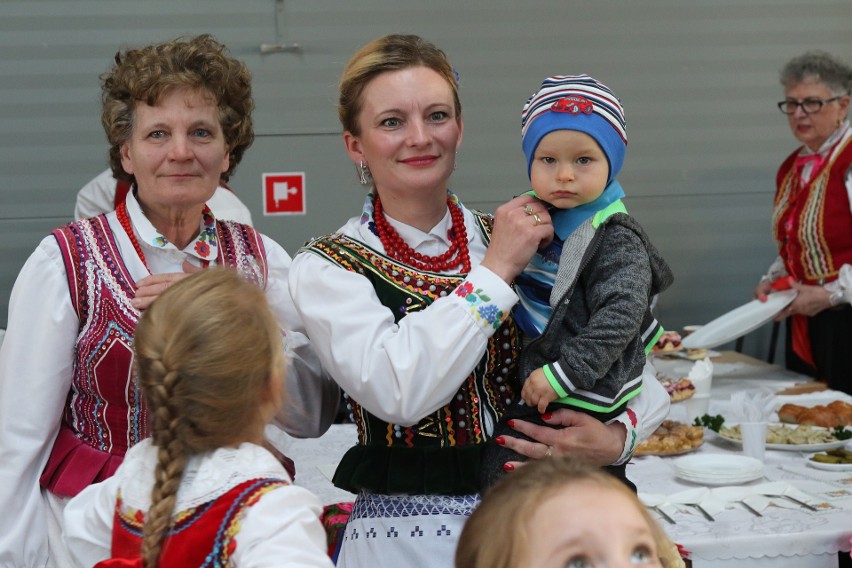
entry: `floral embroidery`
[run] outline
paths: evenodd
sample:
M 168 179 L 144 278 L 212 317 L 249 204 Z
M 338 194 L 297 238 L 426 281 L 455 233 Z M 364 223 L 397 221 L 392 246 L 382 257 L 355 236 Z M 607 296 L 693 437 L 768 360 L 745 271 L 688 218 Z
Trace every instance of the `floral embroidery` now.
M 167 239 L 161 235 L 158 234 L 153 240 L 153 245 L 161 248 L 166 246 L 168 243 Z
M 635 412 L 632 409 L 628 408 L 625 410 L 629 423 L 624 425 L 628 427 L 630 437 L 630 441 L 624 454 L 623 453 L 623 458 L 632 456 L 637 440 L 637 430 L 638 418 Z
M 478 310 L 479 316 L 490 323 L 492 323 L 499 320 L 502 313 L 496 306 L 489 304 L 490 305 L 481 306 Z
M 455 292 L 459 296 L 464 298 L 468 295 L 473 291 L 473 286 L 471 282 L 466 282 L 458 287 Z
M 626 410 L 629 419 L 633 428 L 636 428 L 638 423 L 638 418 L 636 414 L 632 409 L 628 408 Z
M 506 317 L 506 313 L 499 309 L 493 304 L 488 303 L 491 299 L 485 294 L 483 290 L 478 288 L 474 290 L 473 284 L 469 282 L 465 282 L 456 289 L 454 293 L 468 302 L 476 315 L 482 320 L 495 329 L 499 328 L 503 321 Z
M 197 241 L 195 245 L 195 250 L 200 256 L 205 257 L 210 254 L 210 246 L 206 243 L 201 241 Z

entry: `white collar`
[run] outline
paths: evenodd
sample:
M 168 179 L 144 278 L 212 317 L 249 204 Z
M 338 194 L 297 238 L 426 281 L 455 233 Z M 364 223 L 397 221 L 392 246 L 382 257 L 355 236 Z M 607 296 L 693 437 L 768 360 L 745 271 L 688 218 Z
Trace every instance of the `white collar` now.
M 153 225 L 144 214 L 138 201 L 135 196 L 135 190 L 127 193 L 126 202 L 126 208 L 132 225 L 139 239 L 140 245 L 157 250 L 179 250 L 175 245 L 167 240 Z M 199 235 L 181 251 L 206 262 L 214 261 L 218 255 L 218 241 L 216 230 L 215 218 L 209 208 L 205 207 L 205 212 L 200 222 Z

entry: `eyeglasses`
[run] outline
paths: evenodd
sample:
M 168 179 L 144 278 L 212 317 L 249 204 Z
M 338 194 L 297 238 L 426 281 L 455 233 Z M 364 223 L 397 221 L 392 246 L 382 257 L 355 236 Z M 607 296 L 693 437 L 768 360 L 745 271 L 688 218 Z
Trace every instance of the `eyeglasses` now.
M 801 107 L 805 114 L 810 114 L 819 112 L 825 104 L 835 101 L 843 97 L 841 96 L 836 96 L 828 99 L 806 99 L 802 101 L 798 101 L 793 99 L 788 99 L 778 102 L 777 105 L 780 111 L 787 115 L 791 115 L 795 113 L 798 107 Z

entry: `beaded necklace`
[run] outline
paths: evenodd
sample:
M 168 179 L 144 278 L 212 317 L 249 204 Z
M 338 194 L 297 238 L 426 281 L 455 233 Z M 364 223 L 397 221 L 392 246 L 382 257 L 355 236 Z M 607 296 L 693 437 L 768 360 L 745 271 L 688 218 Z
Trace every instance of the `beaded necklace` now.
M 130 222 L 126 207 L 126 202 L 122 201 L 116 208 L 116 215 L 120 224 L 129 238 L 133 247 L 146 269 L 150 272 L 145 256 L 138 241 L 137 241 Z
M 404 241 L 397 231 L 390 225 L 385 217 L 380 198 L 376 194 L 374 209 L 374 219 L 379 238 L 387 254 L 393 258 L 420 270 L 435 272 L 444 272 L 457 267 L 461 267 L 461 273 L 470 273 L 470 261 L 466 229 L 464 223 L 462 209 L 448 197 L 447 204 L 451 214 L 452 226 L 447 232 L 447 237 L 451 244 L 448 250 L 439 256 L 429 256 L 418 253 L 408 245 Z

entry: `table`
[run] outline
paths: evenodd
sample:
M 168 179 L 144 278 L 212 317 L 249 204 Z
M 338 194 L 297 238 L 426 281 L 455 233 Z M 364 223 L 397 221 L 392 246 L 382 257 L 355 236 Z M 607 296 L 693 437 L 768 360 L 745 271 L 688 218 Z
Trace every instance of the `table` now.
M 769 507 L 760 519 L 743 509 L 729 509 L 716 515 L 716 521 L 711 523 L 696 515 L 684 513 L 675 515 L 676 526 L 660 521 L 673 540 L 690 550 L 693 568 L 833 568 L 837 566 L 837 550 L 849 550 L 852 533 L 852 472 L 845 481 L 825 478 L 838 475 L 808 468 L 799 453 L 767 450 L 765 475 L 768 480 L 785 480 L 810 493 L 827 482 L 829 488 L 849 492 L 849 508 L 814 513 L 803 509 L 785 509 Z M 298 440 L 282 435 L 274 443 L 295 461 L 297 470 L 295 483 L 311 490 L 326 504 L 354 500 L 354 495 L 334 487 L 330 480 L 339 459 L 356 440 L 355 426 L 351 424 L 336 424 L 321 438 Z M 711 413 L 726 413 L 725 403 L 733 392 L 744 389 L 770 388 L 775 391 L 806 381 L 805 377 L 741 354 L 725 352 L 714 358 L 714 372 L 710 408 Z M 675 477 L 671 458 L 635 457 L 628 466 L 628 475 L 642 492 L 673 493 L 694 486 Z M 737 453 L 739 448 L 709 435 L 699 452 Z M 656 361 L 657 368 L 665 372 L 687 371 L 692 362 L 684 360 Z M 683 407 L 675 403 L 669 415 L 676 420 Z M 761 556 L 742 558 L 742 550 L 757 550 Z
M 833 509 L 813 512 L 800 507 L 790 508 L 768 507 L 759 518 L 738 505 L 714 515 L 715 522 L 711 522 L 696 514 L 680 513 L 672 515 L 675 526 L 661 520 L 661 524 L 673 540 L 689 551 L 693 568 L 740 567 L 807 568 L 837 567 L 837 551 L 849 551 L 852 534 L 852 472 L 827 472 L 809 467 L 802 453 L 766 449 L 764 478 L 744 485 L 754 485 L 768 481 L 785 481 L 803 491 L 823 498 L 832 505 Z M 728 416 L 736 410 L 729 407 L 731 393 L 745 390 L 768 389 L 774 392 L 810 379 L 744 355 L 727 352 L 711 359 L 714 365 L 709 414 Z M 628 476 L 642 492 L 671 494 L 699 486 L 675 477 L 674 457 L 646 457 L 633 458 L 627 469 Z M 739 447 L 709 432 L 697 453 L 742 453 Z M 693 364 L 683 360 L 659 360 L 654 363 L 661 372 L 679 376 Z M 682 420 L 683 407 L 675 403 L 670 410 L 671 419 Z M 833 392 L 827 391 L 810 397 L 821 396 L 831 398 Z

